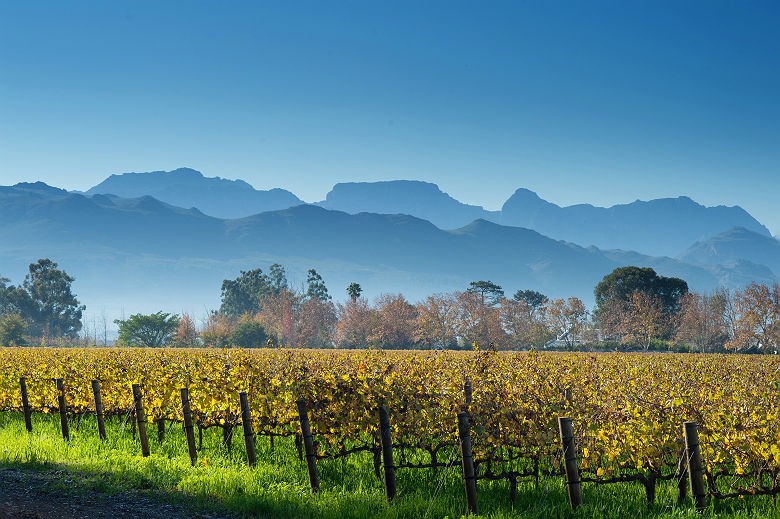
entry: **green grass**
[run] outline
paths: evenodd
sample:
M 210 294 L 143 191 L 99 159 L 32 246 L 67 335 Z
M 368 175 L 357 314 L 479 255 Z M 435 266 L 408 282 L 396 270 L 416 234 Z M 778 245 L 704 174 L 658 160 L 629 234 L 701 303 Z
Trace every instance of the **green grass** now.
M 0 466 L 67 469 L 81 476 L 85 491 L 108 493 L 126 489 L 149 489 L 162 499 L 177 501 L 185 500 L 206 511 L 226 511 L 242 516 L 328 518 L 422 518 L 427 513 L 429 518 L 460 517 L 466 511 L 458 458 L 450 471 L 435 473 L 431 470 L 398 470 L 397 475 L 398 498 L 389 506 L 385 500 L 382 482 L 375 477 L 371 454 L 357 454 L 345 459 L 318 462 L 321 490 L 316 496 L 310 492 L 304 463 L 300 461 L 292 439 L 278 439 L 272 451 L 267 438 L 257 438 L 257 467 L 247 468 L 239 428 L 230 453 L 221 446 L 221 430 L 204 430 L 204 442 L 198 465 L 191 468 L 181 425 L 171 425 L 163 442 L 158 442 L 156 427 L 148 427 L 152 456 L 141 457 L 139 444 L 132 439 L 129 426 L 121 431 L 121 420 L 107 420 L 108 441 L 100 442 L 93 416 L 83 418 L 80 431 L 75 431 L 76 419 L 70 421 L 71 440 L 68 444 L 61 438 L 58 415 L 33 414 L 33 433 L 26 433 L 20 413 L 0 413 Z M 701 517 L 689 502 L 677 507 L 675 484 L 659 481 L 656 505 L 648 511 L 643 487 L 639 484 L 583 485 L 584 504 L 573 513 L 569 508 L 563 478 L 542 478 L 538 485 L 531 481 L 519 482 L 514 507 L 510 504 L 508 483 L 478 481 L 478 504 L 483 516 L 498 519 L 514 517 L 545 518 Z M 780 511 L 770 497 L 751 497 L 711 503 L 703 516 L 723 518 L 780 518 Z

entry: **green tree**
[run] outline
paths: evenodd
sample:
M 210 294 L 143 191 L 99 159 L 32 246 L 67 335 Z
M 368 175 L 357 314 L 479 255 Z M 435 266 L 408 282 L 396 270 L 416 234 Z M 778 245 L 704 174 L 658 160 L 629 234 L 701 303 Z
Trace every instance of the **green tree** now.
M 282 265 L 275 263 L 269 266 L 269 272 L 267 276 L 270 289 L 274 294 L 278 294 L 283 290 L 288 289 L 288 282 L 285 269 Z
M 8 298 L 8 294 L 9 288 L 8 284 L 10 281 L 10 279 L 0 276 L 0 316 L 5 315 L 11 312 L 11 303 Z
M 27 325 L 19 314 L 8 314 L 0 319 L 0 346 L 4 347 L 15 346 L 27 346 L 27 342 L 24 337 L 24 335 L 27 329 Z
M 21 287 L 11 287 L 4 289 L 6 296 L 26 321 L 33 323 L 33 333 L 59 337 L 75 337 L 82 326 L 81 318 L 86 307 L 80 303 L 72 291 L 72 283 L 75 279 L 63 270 L 58 269 L 58 264 L 49 259 L 39 259 L 38 262 L 29 265 L 29 271 Z
M 502 287 L 489 281 L 476 281 L 470 283 L 467 292 L 472 293 L 479 294 L 483 305 L 495 306 L 499 299 L 505 295 Z
M 547 296 L 537 291 L 532 290 L 520 290 L 516 291 L 512 298 L 516 301 L 526 303 L 527 307 L 528 307 L 530 316 L 534 316 L 537 310 L 539 310 L 548 300 Z
M 162 347 L 168 345 L 172 340 L 179 324 L 179 318 L 175 315 L 160 311 L 149 315 L 137 314 L 131 315 L 129 319 L 113 321 L 119 326 L 118 342 L 123 346 L 142 347 Z
M 265 346 L 268 338 L 264 328 L 259 322 L 248 315 L 244 315 L 239 321 L 234 330 L 231 336 L 230 342 L 234 347 L 245 348 L 261 347 Z
M 681 301 L 684 295 L 688 293 L 688 285 L 684 280 L 674 277 L 666 277 L 660 276 L 651 268 L 641 268 L 634 266 L 627 266 L 616 269 L 602 279 L 595 288 L 594 292 L 599 314 L 606 309 L 610 308 L 616 304 L 625 304 L 629 303 L 633 293 L 637 291 L 641 292 L 652 298 L 657 298 L 661 303 L 663 310 L 669 315 L 675 314 L 680 308 Z
M 221 300 L 220 313 L 232 316 L 238 316 L 248 313 L 252 313 L 257 311 L 264 296 L 272 292 L 271 284 L 267 276 L 259 268 L 240 272 L 240 276 L 233 280 L 224 280 L 221 289 Z
M 360 296 L 362 292 L 361 286 L 358 283 L 354 282 L 347 286 L 346 290 L 348 295 L 353 302 L 357 300 Z
M 307 290 L 305 295 L 307 299 L 316 299 L 325 302 L 331 300 L 331 296 L 329 294 L 326 286 L 321 276 L 317 273 L 315 269 L 309 269 L 307 275 Z

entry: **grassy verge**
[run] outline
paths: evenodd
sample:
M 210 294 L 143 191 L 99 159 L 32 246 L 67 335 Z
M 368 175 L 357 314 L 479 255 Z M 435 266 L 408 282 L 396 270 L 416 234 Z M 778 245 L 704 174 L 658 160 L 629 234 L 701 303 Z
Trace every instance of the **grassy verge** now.
M 453 518 L 463 515 L 465 504 L 457 457 L 451 470 L 435 474 L 430 470 L 401 470 L 397 472 L 398 499 L 389 506 L 385 501 L 382 484 L 375 476 L 370 454 L 319 463 L 321 493 L 310 494 L 304 463 L 300 461 L 292 440 L 277 440 L 272 450 L 266 438 L 258 438 L 257 449 L 258 466 L 253 469 L 247 469 L 242 445 L 237 440 L 229 453 L 222 446 L 219 431 L 206 431 L 198 465 L 190 466 L 181 426 L 170 427 L 163 442 L 157 442 L 156 428 L 148 427 L 152 456 L 143 458 L 127 427 L 123 431 L 120 419 L 107 421 L 108 441 L 99 441 L 93 417 L 85 416 L 79 431 L 75 431 L 76 421 L 71 421 L 71 442 L 65 443 L 60 436 L 58 416 L 33 414 L 33 433 L 26 433 L 20 413 L 0 413 L 0 466 L 49 467 L 65 468 L 81 475 L 86 483 L 85 492 L 109 493 L 122 489 L 153 489 L 162 499 L 193 502 L 203 510 L 228 512 L 240 516 L 326 518 Z M 478 482 L 478 505 L 484 517 L 497 518 L 523 517 L 542 518 L 701 517 L 689 503 L 676 507 L 676 486 L 667 482 L 659 483 L 656 506 L 648 511 L 643 488 L 639 484 L 585 485 L 583 491 L 585 504 L 575 512 L 570 512 L 562 478 L 543 478 L 537 486 L 533 481 L 519 482 L 514 507 L 510 503 L 508 485 L 504 482 Z M 765 496 L 711 503 L 704 516 L 730 518 L 780 518 L 780 512 L 771 499 Z

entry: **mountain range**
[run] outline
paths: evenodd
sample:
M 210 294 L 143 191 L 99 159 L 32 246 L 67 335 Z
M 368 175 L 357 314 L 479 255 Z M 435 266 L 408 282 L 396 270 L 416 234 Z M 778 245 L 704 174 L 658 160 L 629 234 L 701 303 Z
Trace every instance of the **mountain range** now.
M 532 191 L 522 188 L 515 191 L 503 205 L 500 211 L 489 211 L 479 206 L 462 203 L 439 189 L 436 184 L 418 181 L 399 180 L 381 182 L 337 183 L 323 200 L 314 204 L 325 208 L 355 214 L 366 212 L 385 214 L 406 214 L 427 220 L 442 229 L 458 229 L 477 219 L 482 219 L 503 225 L 528 228 L 553 238 L 606 249 L 632 250 L 653 255 L 677 256 L 693 243 L 704 240 L 733 227 L 741 227 L 771 238 L 769 230 L 740 207 L 706 207 L 686 197 L 638 201 L 606 208 L 583 204 L 562 207 L 544 200 Z M 206 214 L 222 218 L 239 218 L 262 212 L 288 208 L 304 203 L 289 191 L 278 189 L 267 191 L 256 190 L 246 182 L 204 177 L 200 172 L 185 167 L 170 172 L 130 173 L 114 175 L 89 190 L 87 194 L 112 194 L 124 197 L 152 196 L 170 204 L 183 207 L 196 207 Z
M 657 207 L 674 214 L 664 216 L 669 223 L 678 213 L 678 233 L 698 236 L 712 228 L 711 234 L 689 242 L 674 255 L 602 248 L 554 239 L 532 229 L 498 223 L 505 210 L 484 219 L 479 207 L 462 204 L 440 191 L 434 184 L 401 182 L 337 185 L 320 204 L 301 204 L 235 218 L 219 218 L 194 204 L 198 196 L 208 199 L 207 191 L 164 189 L 151 185 L 168 200 L 161 200 L 132 185 L 132 179 L 168 178 L 158 172 L 146 177 L 141 174 L 113 176 L 86 193 L 73 193 L 38 182 L 0 188 L 0 274 L 20 283 L 28 263 L 40 257 L 51 257 L 76 278 L 75 291 L 92 310 L 104 309 L 113 317 L 127 313 L 184 310 L 200 315 L 218 306 L 221 280 L 236 277 L 241 269 L 261 267 L 277 262 L 286 266 L 294 286 L 302 284 L 307 268 L 317 268 L 337 300 L 345 298 L 344 287 L 353 280 L 360 283 L 369 297 L 385 292 L 402 292 L 412 301 L 434 292 L 464 289 L 473 280 L 488 279 L 503 286 L 509 295 L 518 289 L 537 289 L 552 297 L 577 296 L 592 305 L 594 285 L 615 267 L 629 264 L 654 267 L 660 274 L 682 277 L 696 290 L 711 290 L 721 285 L 736 287 L 752 281 L 773 282 L 780 271 L 778 243 L 765 228 L 740 208 L 706 208 L 687 199 L 629 204 L 597 212 L 603 219 L 624 217 L 623 211 L 651 212 Z M 256 200 L 246 193 L 272 193 L 221 180 L 200 178 L 215 192 L 211 212 L 226 199 L 231 188 L 241 191 L 240 200 Z M 455 229 L 407 213 L 425 211 L 432 221 L 436 215 L 466 215 L 468 210 L 478 217 Z M 375 198 L 387 192 L 386 200 L 373 211 L 364 211 L 368 192 Z M 126 188 L 120 193 L 99 193 L 110 179 Z M 171 177 L 187 176 L 198 186 L 198 175 L 178 170 Z M 392 202 L 407 191 L 427 195 Z M 652 233 L 654 226 L 647 223 L 636 232 Z M 702 225 L 705 213 L 711 215 L 711 227 Z M 409 212 L 393 211 L 401 202 Z M 626 220 L 615 227 L 630 228 Z

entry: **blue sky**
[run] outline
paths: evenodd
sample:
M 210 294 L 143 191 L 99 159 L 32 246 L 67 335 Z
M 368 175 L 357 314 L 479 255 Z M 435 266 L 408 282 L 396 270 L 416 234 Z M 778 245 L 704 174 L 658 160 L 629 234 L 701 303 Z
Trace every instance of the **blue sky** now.
M 520 186 L 562 205 L 585 202 L 603 205 L 684 194 L 708 205 L 742 205 L 777 234 L 780 229 L 780 5 L 776 2 L 398 2 L 169 2 L 17 2 L 0 5 L 0 185 L 38 179 L 69 189 L 86 189 L 112 173 L 194 167 L 209 176 L 245 179 L 257 188 L 286 187 L 308 201 L 320 200 L 335 182 L 407 178 L 433 181 L 458 199 L 496 209 Z

